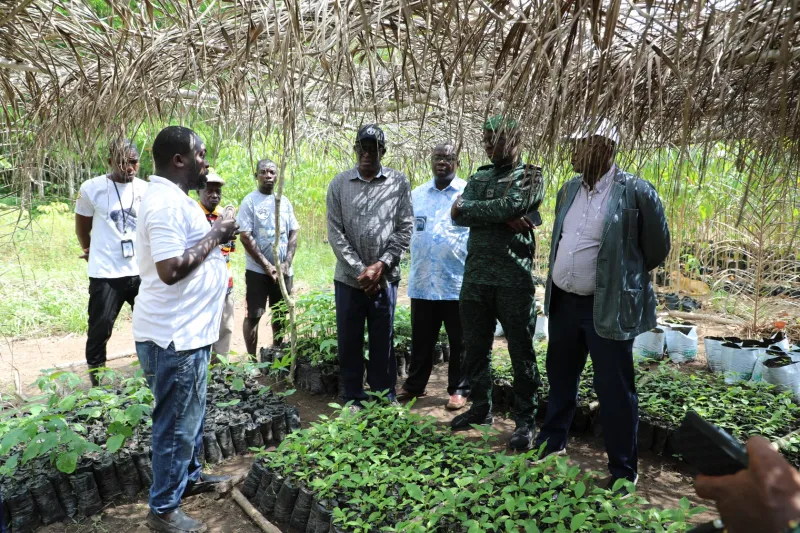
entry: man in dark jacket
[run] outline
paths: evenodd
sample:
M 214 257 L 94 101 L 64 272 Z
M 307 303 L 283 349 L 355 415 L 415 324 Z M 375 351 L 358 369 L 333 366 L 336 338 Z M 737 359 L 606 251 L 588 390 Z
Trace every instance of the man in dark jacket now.
M 632 347 L 634 337 L 656 326 L 656 300 L 649 273 L 665 259 L 670 249 L 670 236 L 663 208 L 657 193 L 651 184 L 617 168 L 614 162 L 619 136 L 616 129 L 608 120 L 598 119 L 574 137 L 573 167 L 580 174 L 567 182 L 558 193 L 550 256 L 544 312 L 549 315 L 549 340 L 546 364 L 550 393 L 546 418 L 537 440 L 538 445 L 546 444 L 543 454 L 564 453 L 567 433 L 575 411 L 580 376 L 590 352 L 595 374 L 594 384 L 600 403 L 600 416 L 611 474 L 609 489 L 620 479 L 637 483 L 637 456 L 638 400 L 635 386 Z

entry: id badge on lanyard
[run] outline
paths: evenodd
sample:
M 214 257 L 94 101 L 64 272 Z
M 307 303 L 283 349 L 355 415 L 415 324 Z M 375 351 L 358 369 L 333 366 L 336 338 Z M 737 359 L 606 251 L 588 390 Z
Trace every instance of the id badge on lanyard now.
M 133 240 L 129 239 L 126 239 L 121 241 L 122 254 L 124 258 L 132 258 L 135 254 L 135 250 Z
M 131 206 L 127 214 L 122 203 L 122 198 L 115 182 L 112 181 L 117 196 L 120 203 L 120 207 L 123 224 L 124 239 L 121 242 L 121 249 L 123 258 L 133 258 L 135 254 L 135 248 L 127 227 L 127 218 L 133 210 L 133 206 L 135 199 L 135 191 L 132 186 L 131 195 L 132 195 Z

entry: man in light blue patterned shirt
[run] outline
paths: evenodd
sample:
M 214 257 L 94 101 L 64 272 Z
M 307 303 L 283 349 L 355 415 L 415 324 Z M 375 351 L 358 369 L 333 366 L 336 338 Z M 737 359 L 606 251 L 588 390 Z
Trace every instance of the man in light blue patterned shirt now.
M 470 389 L 463 369 L 464 345 L 459 309 L 459 296 L 463 279 L 469 229 L 454 225 L 450 216 L 450 208 L 457 197 L 463 192 L 466 182 L 455 176 L 457 161 L 456 147 L 451 143 L 441 143 L 434 148 L 430 159 L 434 178 L 413 190 L 414 229 L 411 240 L 411 262 L 408 291 L 411 302 L 412 342 L 409 376 L 402 388 L 398 399 L 407 399 L 424 395 L 433 368 L 434 350 L 443 322 L 451 349 L 448 373 L 448 392 L 450 396 L 447 408 L 455 411 L 464 407 Z

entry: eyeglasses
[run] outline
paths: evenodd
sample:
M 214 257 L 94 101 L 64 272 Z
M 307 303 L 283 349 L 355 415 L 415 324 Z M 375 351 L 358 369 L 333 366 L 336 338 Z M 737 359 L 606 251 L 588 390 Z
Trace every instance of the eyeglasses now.
M 372 154 L 378 154 L 380 151 L 380 147 L 375 143 L 364 143 L 366 144 L 357 143 L 355 146 L 355 151 L 359 154 L 367 153 Z
M 451 155 L 443 156 L 439 156 L 433 155 L 432 157 L 431 155 L 431 160 L 434 164 L 435 163 L 442 161 L 448 163 L 452 163 L 456 162 L 457 158 L 456 157 Z

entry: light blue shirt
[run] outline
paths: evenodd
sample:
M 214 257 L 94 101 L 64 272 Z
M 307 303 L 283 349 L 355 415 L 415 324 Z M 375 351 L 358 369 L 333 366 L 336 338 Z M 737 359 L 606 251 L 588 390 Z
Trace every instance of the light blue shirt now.
M 436 300 L 458 300 L 463 280 L 469 233 L 469 228 L 454 225 L 450 216 L 450 210 L 457 196 L 463 192 L 466 182 L 456 176 L 446 189 L 438 190 L 433 179 L 413 190 L 412 197 L 414 216 L 414 229 L 411 240 L 411 264 L 409 277 L 408 296 L 413 299 Z
M 275 236 L 275 199 L 273 195 L 266 195 L 257 190 L 245 196 L 240 206 L 237 218 L 237 223 L 241 232 L 251 232 L 259 249 L 270 263 L 275 264 L 272 248 Z M 279 261 L 285 261 L 288 251 L 288 236 L 289 232 L 300 229 L 291 204 L 284 195 L 281 200 L 281 233 L 279 241 Z M 264 272 L 256 260 L 246 253 L 246 270 L 264 274 Z M 293 268 L 290 267 L 289 272 L 283 275 L 293 276 Z

